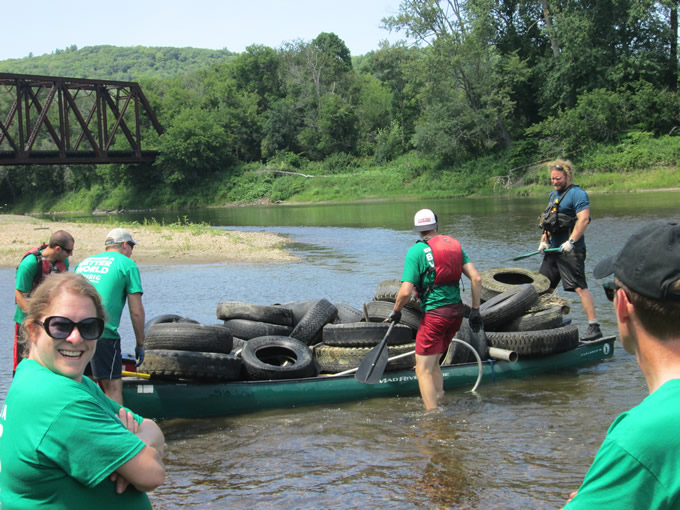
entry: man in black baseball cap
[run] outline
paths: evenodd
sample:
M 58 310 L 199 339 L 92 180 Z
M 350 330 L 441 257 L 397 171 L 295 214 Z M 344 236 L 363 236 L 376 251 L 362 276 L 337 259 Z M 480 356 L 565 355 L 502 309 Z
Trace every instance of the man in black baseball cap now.
M 647 382 L 650 394 L 637 406 L 619 416 L 611 426 L 579 490 L 570 496 L 567 508 L 680 508 L 680 435 L 677 430 L 680 419 L 680 221 L 656 221 L 645 226 L 630 237 L 616 256 L 600 261 L 593 273 L 597 279 L 614 274 L 614 280 L 603 285 L 607 298 L 613 302 L 621 341 L 626 351 L 634 355 Z

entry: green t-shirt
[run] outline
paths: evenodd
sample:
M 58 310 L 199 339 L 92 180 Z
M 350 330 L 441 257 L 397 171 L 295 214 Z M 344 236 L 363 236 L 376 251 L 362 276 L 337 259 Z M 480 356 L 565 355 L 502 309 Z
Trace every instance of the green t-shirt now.
M 15 289 L 27 294 L 31 292 L 36 275 L 39 270 L 37 258 L 33 255 L 27 255 L 21 262 L 18 267 L 16 273 L 16 280 Z M 22 325 L 25 314 L 17 304 L 14 318 L 14 322 Z M 67 257 L 64 262 L 67 272 L 69 268 L 69 260 Z
M 108 318 L 102 338 L 113 339 L 119 339 L 118 329 L 122 313 L 128 294 L 143 293 L 140 274 L 136 263 L 128 257 L 116 251 L 108 251 L 90 257 L 84 260 L 77 265 L 74 272 L 82 274 L 94 285 L 101 297 L 107 312 Z
M 401 282 L 406 281 L 412 283 L 418 288 L 422 289 L 426 287 L 435 280 L 436 276 L 434 272 L 426 273 L 428 267 L 434 267 L 434 263 L 427 260 L 427 254 L 431 249 L 426 243 L 418 242 L 407 251 Z M 448 284 L 435 287 L 426 297 L 424 304 L 421 300 L 421 310 L 426 311 L 461 302 L 460 290 L 458 284 Z M 470 262 L 462 247 L 462 266 Z
M 115 493 L 115 483 L 109 480 L 109 475 L 144 449 L 144 442 L 125 428 L 117 416 L 120 406 L 106 396 L 92 380 L 84 376 L 81 383 L 55 373 L 32 360 L 26 358 L 18 367 L 0 415 L 0 506 L 3 510 L 43 508 L 58 509 L 151 509 L 148 496 L 131 485 L 121 494 Z M 141 416 L 134 416 L 141 423 Z
M 632 409 L 620 415 L 612 424 L 576 496 L 567 506 L 568 510 L 601 508 L 630 509 L 672 509 L 680 507 L 680 437 L 678 430 L 680 419 L 680 379 L 675 379 L 667 382 Z

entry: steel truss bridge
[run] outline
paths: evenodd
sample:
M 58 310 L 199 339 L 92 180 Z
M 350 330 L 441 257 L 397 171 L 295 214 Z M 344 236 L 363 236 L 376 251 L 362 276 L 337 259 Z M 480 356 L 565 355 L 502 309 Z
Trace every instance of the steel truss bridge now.
M 99 80 L 0 73 L 0 165 L 43 165 L 124 163 L 152 163 L 158 155 L 156 151 L 142 150 L 142 131 L 154 130 L 160 135 L 163 131 L 139 85 L 134 82 Z

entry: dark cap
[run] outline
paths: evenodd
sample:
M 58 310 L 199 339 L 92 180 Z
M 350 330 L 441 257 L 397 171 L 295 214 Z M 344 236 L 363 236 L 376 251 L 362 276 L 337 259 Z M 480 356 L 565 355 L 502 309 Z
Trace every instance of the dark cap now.
M 632 290 L 641 295 L 657 300 L 671 299 L 680 300 L 680 294 L 671 292 L 670 288 L 675 281 L 680 280 L 680 223 L 666 220 L 649 223 L 629 237 L 618 254 L 601 261 L 596 266 L 593 272 L 595 278 L 603 278 L 613 273 L 619 280 Z

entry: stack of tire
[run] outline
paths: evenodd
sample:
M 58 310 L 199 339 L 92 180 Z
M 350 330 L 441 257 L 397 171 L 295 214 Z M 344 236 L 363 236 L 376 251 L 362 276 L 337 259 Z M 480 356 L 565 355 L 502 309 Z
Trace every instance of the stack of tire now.
M 392 310 L 400 282 L 396 280 L 386 280 L 379 283 L 373 300 L 364 305 L 364 311 L 360 312 L 354 321 L 330 323 L 325 326 L 322 333 L 322 343 L 314 348 L 314 354 L 322 373 L 338 373 L 357 368 L 371 349 L 375 347 L 386 335 L 389 325 L 385 321 Z M 390 358 L 410 353 L 415 349 L 414 339 L 420 320 L 420 309 L 417 297 L 413 296 L 403 311 L 400 323 L 394 326 L 387 341 L 388 354 Z M 416 359 L 412 354 L 388 362 L 385 371 L 413 368 Z
M 220 325 L 203 325 L 180 316 L 167 314 L 152 318 L 145 326 L 145 359 L 138 371 L 153 375 L 155 378 L 172 380 L 185 379 L 200 381 L 214 381 L 239 380 L 241 372 L 241 358 L 231 353 L 233 343 L 231 331 Z
M 482 272 L 482 295 L 483 303 L 480 308 L 487 340 L 489 346 L 511 350 L 524 357 L 537 357 L 567 351 L 577 346 L 579 341 L 578 329 L 565 320 L 564 313 L 569 309 L 562 304 L 555 304 L 549 292 L 550 283 L 548 279 L 539 273 L 521 268 L 494 268 Z
M 217 317 L 224 321 L 223 325 L 234 335 L 237 352 L 241 357 L 244 369 L 242 375 L 242 379 L 253 380 L 291 379 L 318 375 L 321 369 L 311 348 L 321 342 L 323 329 L 326 324 L 354 321 L 361 317 L 361 311 L 342 303 L 334 304 L 324 298 L 271 305 L 258 305 L 240 302 L 220 302 L 217 307 Z

